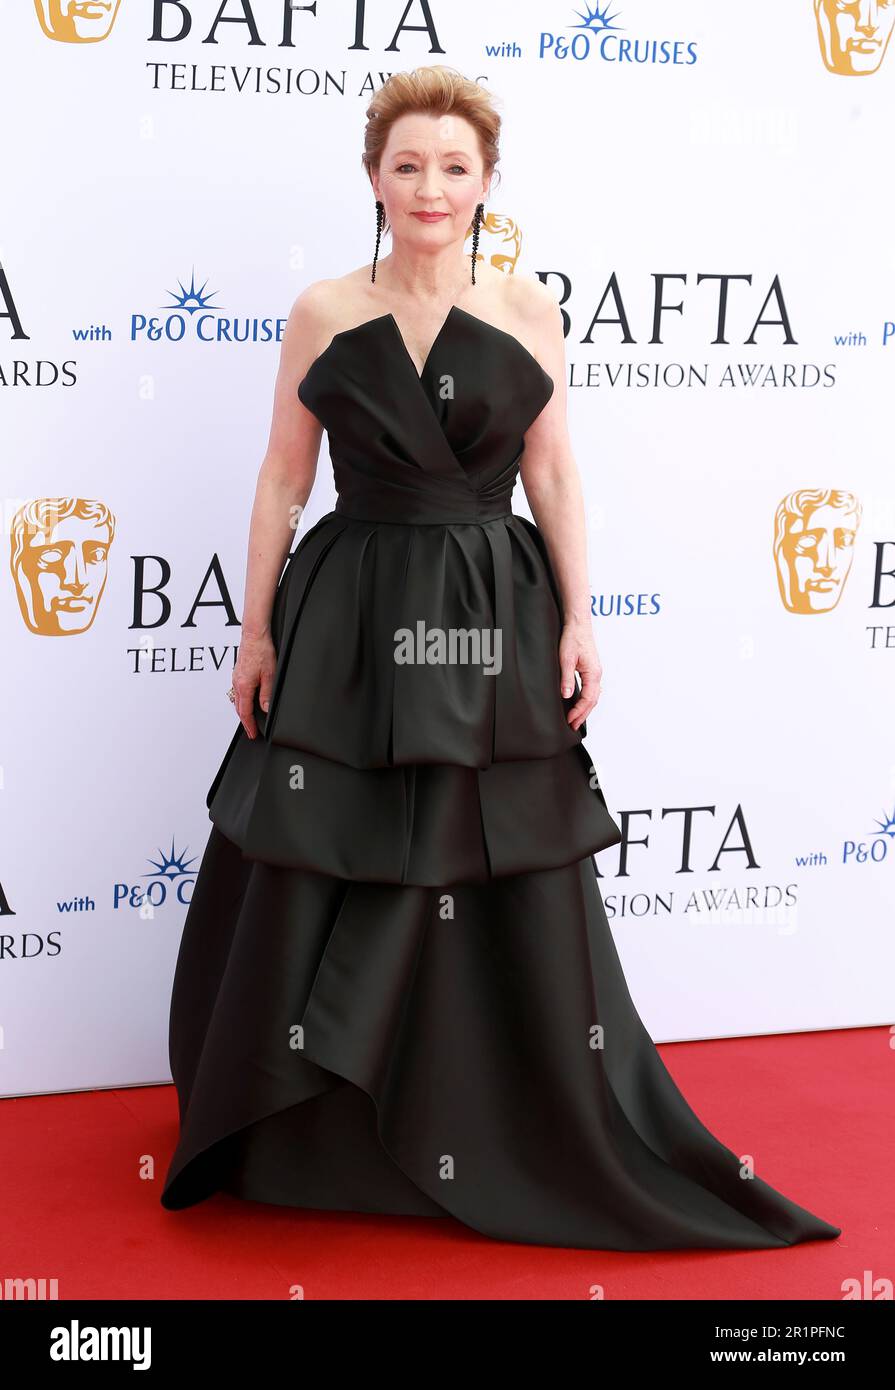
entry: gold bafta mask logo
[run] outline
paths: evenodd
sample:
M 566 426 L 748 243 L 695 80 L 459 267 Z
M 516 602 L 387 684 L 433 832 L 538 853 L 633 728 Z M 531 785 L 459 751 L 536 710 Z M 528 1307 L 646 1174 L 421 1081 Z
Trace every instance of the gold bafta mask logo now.
M 880 68 L 895 22 L 895 0 L 814 0 L 816 21 L 824 63 L 828 70 L 841 75 L 867 75 L 875 72 Z
M 803 614 L 828 612 L 838 604 L 852 563 L 856 536 L 861 517 L 861 504 L 851 492 L 816 488 L 796 490 L 785 497 L 778 506 L 775 519 L 774 554 L 779 591 L 785 607 L 791 612 Z
M 30 501 L 17 510 L 11 526 L 11 569 L 22 616 L 31 632 L 52 636 L 75 635 L 91 627 L 106 582 L 108 554 L 115 533 L 115 519 L 105 503 L 79 498 L 49 498 Z
M 73 43 L 97 42 L 107 38 L 113 26 L 121 0 L 34 0 L 36 11 L 43 31 L 48 37 L 62 42 Z
M 516 223 L 507 215 L 493 213 L 486 213 L 481 222 L 479 240 L 476 257 L 477 264 L 486 258 L 482 251 L 483 243 L 487 248 L 488 259 L 491 266 L 505 274 L 513 274 L 521 251 L 521 233 Z M 471 235 L 471 227 L 466 236 Z

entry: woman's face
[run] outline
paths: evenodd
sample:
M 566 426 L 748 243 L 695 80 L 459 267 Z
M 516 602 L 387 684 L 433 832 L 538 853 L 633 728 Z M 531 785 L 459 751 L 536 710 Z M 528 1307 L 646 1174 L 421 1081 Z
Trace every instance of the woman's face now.
M 460 116 L 407 113 L 394 121 L 380 161 L 379 171 L 372 178 L 375 196 L 383 201 L 394 239 L 441 245 L 465 238 L 477 205 L 487 194 L 477 132 L 470 123 Z

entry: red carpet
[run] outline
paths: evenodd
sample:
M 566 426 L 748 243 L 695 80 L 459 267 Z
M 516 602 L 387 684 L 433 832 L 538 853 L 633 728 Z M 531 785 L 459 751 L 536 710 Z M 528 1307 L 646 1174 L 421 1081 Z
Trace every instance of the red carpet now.
M 878 1028 L 663 1045 L 662 1058 L 703 1123 L 736 1154 L 751 1154 L 758 1174 L 793 1199 L 844 1230 L 840 1239 L 769 1251 L 592 1252 L 497 1243 L 453 1221 L 314 1212 L 244 1202 L 221 1195 L 182 1212 L 165 1211 L 157 1200 L 177 1132 L 175 1093 L 172 1086 L 153 1086 L 0 1100 L 0 1169 L 4 1174 L 0 1288 L 5 1278 L 57 1279 L 60 1299 L 290 1299 L 299 1285 L 309 1299 L 587 1300 L 598 1285 L 606 1299 L 842 1299 L 844 1281 L 889 1273 L 895 1225 L 895 1193 L 888 1162 L 893 1149 L 893 1054 L 889 1029 Z

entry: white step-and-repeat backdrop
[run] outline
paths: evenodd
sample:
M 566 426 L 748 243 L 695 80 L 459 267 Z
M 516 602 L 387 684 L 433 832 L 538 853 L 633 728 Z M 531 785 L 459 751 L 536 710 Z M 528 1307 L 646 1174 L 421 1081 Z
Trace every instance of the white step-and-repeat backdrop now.
M 0 817 L 0 1092 L 14 1094 L 166 1081 L 169 989 L 186 908 L 210 826 L 204 797 L 235 726 L 227 691 L 238 647 L 249 514 L 271 414 L 280 340 L 291 303 L 306 284 L 368 262 L 376 241 L 373 195 L 360 167 L 365 104 L 390 71 L 444 62 L 481 81 L 500 99 L 503 155 L 480 251 L 549 285 L 566 312 L 570 427 L 586 494 L 595 631 L 606 683 L 586 741 L 625 841 L 597 857 L 607 911 L 637 1006 L 656 1041 L 886 1023 L 895 1013 L 895 479 L 889 411 L 895 384 L 895 261 L 891 161 L 895 92 L 895 5 L 865 1 L 618 0 L 610 5 L 472 0 L 15 0 L 0 12 L 4 65 L 0 304 L 0 442 L 8 565 L 0 593 L 4 658 Z M 325 443 L 305 527 L 334 504 Z

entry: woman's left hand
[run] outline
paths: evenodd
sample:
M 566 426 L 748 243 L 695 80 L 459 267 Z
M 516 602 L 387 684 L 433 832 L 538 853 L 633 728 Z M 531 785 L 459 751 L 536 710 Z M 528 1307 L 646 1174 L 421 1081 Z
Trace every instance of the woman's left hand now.
M 574 677 L 576 671 L 581 675 L 582 686 L 579 698 L 567 714 L 567 721 L 572 728 L 577 730 L 597 704 L 601 691 L 602 667 L 589 621 L 585 624 L 570 622 L 563 625 L 559 646 L 560 684 L 563 699 L 573 695 L 576 687 Z

